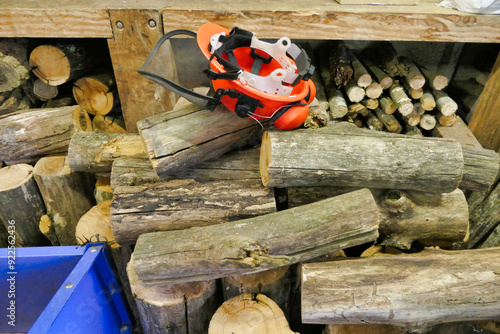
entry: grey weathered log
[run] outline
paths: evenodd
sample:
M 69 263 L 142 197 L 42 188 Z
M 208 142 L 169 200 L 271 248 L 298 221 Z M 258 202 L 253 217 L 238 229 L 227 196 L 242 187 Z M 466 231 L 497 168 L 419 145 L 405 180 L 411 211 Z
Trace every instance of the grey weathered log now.
M 259 124 L 255 120 L 248 118 L 241 118 L 222 106 L 213 111 L 196 106 L 191 105 L 181 109 L 149 117 L 138 122 L 137 125 L 148 155 L 155 170 L 160 178 L 166 177 L 173 172 L 203 161 L 218 157 L 225 153 L 243 146 L 248 143 L 257 142 L 261 132 Z
M 0 151 L 0 160 L 7 161 L 18 161 L 35 162 L 41 157 L 50 154 L 54 154 L 67 152 L 70 140 L 74 130 L 72 115 L 74 109 L 80 107 L 76 106 L 68 106 L 70 107 L 39 109 L 33 109 L 25 111 L 13 113 L 7 117 L 0 118 L 0 142 L 2 142 L 2 148 Z
M 351 66 L 351 52 L 346 45 L 344 41 L 338 40 L 332 41 L 327 46 L 328 64 L 330 68 L 330 72 L 333 79 L 334 84 L 338 87 L 346 85 L 348 81 L 352 78 L 353 74 L 353 69 Z M 320 58 L 320 62 L 322 61 Z
M 378 208 L 369 190 L 363 189 L 300 207 L 281 211 L 248 219 L 222 224 L 175 231 L 149 233 L 141 235 L 138 240 L 134 252 L 134 267 L 139 279 L 145 284 L 173 283 L 211 279 L 226 276 L 248 274 L 271 269 L 307 260 L 337 250 L 375 240 L 378 235 Z
M 127 270 L 132 291 L 134 295 L 143 329 L 145 334 L 200 334 L 207 333 L 210 321 L 218 306 L 216 281 L 213 280 L 165 286 L 155 286 L 147 287 L 141 284 L 135 273 L 132 259 L 127 266 Z
M 18 164 L 4 167 L 0 169 L 0 219 L 7 230 L 12 232 L 9 244 L 19 246 L 38 246 L 49 245 L 49 240 L 39 231 L 39 223 L 41 218 L 45 213 L 45 207 L 36 183 L 33 177 L 33 167 L 26 164 Z
M 416 190 L 437 193 L 450 192 L 456 189 L 461 180 L 464 166 L 461 145 L 455 142 L 438 138 L 420 138 L 366 130 L 367 131 L 328 127 L 314 130 L 298 130 L 286 132 L 269 131 L 264 134 L 261 152 L 260 168 L 262 180 L 265 185 L 273 187 L 304 186 L 342 186 Z
M 489 190 L 493 185 L 499 172 L 500 166 L 500 158 L 499 154 L 492 150 L 470 147 L 472 146 L 462 145 L 462 149 L 464 160 L 463 178 L 460 184 L 460 188 L 469 190 L 485 192 Z
M 469 214 L 466 198 L 460 188 L 450 193 L 439 194 L 394 190 L 383 191 L 377 190 L 372 191 L 381 209 L 382 215 L 380 230 L 383 245 L 395 247 L 402 249 L 410 249 L 413 241 L 419 241 L 426 244 L 437 245 L 450 245 L 463 242 L 468 236 Z
M 457 251 L 428 250 L 418 253 L 384 257 L 377 257 L 318 263 L 310 263 L 302 265 L 302 322 L 307 323 L 341 324 L 345 323 L 356 324 L 386 324 L 429 325 L 446 322 L 497 319 L 500 307 L 500 248 L 492 248 L 479 250 Z
M 69 145 L 68 154 L 69 164 L 73 170 L 100 174 L 109 175 L 114 159 L 121 157 L 132 157 L 147 158 L 140 136 L 136 134 L 117 134 L 92 132 L 90 133 L 83 132 L 74 134 Z

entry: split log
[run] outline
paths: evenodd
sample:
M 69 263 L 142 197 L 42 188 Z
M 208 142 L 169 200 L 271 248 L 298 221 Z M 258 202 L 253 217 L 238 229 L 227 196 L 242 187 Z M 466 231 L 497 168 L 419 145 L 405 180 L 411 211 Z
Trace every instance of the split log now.
M 375 99 L 379 98 L 383 91 L 383 90 L 382 86 L 378 83 L 374 81 L 373 81 L 366 87 L 365 92 L 367 97 L 371 99 Z
M 380 42 L 375 45 L 375 49 L 374 53 L 378 56 L 380 64 L 382 68 L 389 76 L 393 77 L 397 76 L 401 76 L 405 77 L 408 73 L 408 71 L 404 64 L 401 62 L 396 51 L 390 42 Z
M 480 249 L 482 250 L 456 251 L 428 250 L 417 254 L 383 257 L 377 257 L 329 262 L 303 264 L 302 269 L 302 319 L 303 323 L 354 324 L 431 324 L 468 320 L 484 320 L 497 319 L 500 306 L 500 263 L 491 259 L 498 259 L 500 255 L 500 248 Z M 385 276 L 380 273 L 390 273 Z
M 374 78 L 375 77 L 377 82 L 379 83 L 383 90 L 387 89 L 391 87 L 393 83 L 393 79 L 370 60 L 368 58 L 364 57 L 362 61 L 365 65 Z
M 0 141 L 3 144 L 0 153 L 0 160 L 7 161 L 26 161 L 33 162 L 45 155 L 63 153 L 67 151 L 70 140 L 74 130 L 72 115 L 74 110 L 79 106 L 73 106 L 69 107 L 44 109 L 33 109 L 19 113 L 15 113 L 4 118 L 0 118 Z
M 36 79 L 33 84 L 33 92 L 36 97 L 40 100 L 42 101 L 46 101 L 50 100 L 54 98 L 58 95 L 59 91 L 58 87 L 56 86 L 52 86 L 43 81 L 39 79 Z
M 29 64 L 33 69 L 33 73 L 44 82 L 50 85 L 57 86 L 83 75 L 94 66 L 102 62 L 103 57 L 96 52 L 96 43 L 92 43 L 92 46 L 84 46 L 86 45 L 70 42 L 66 42 L 53 45 L 41 45 L 37 47 L 30 53 L 29 60 Z M 88 51 L 92 49 L 92 52 Z
M 117 242 L 122 245 L 134 243 L 141 234 L 151 232 L 176 230 L 190 228 L 196 226 L 205 226 L 257 216 L 276 211 L 276 207 L 273 190 L 262 186 L 260 180 L 231 180 L 211 181 L 202 183 L 187 179 L 188 180 L 167 180 L 148 185 L 128 186 L 117 186 L 113 187 L 112 220 L 112 229 Z
M 210 322 L 208 334 L 229 333 L 266 334 L 297 334 L 291 330 L 283 312 L 275 302 L 271 299 L 262 294 L 256 294 L 246 293 L 235 297 L 223 303 L 220 308 L 218 308 Z
M 95 184 L 94 197 L 96 199 L 96 203 L 99 204 L 108 200 L 111 200 L 113 197 L 113 193 L 112 193 L 110 177 L 103 176 L 99 176 Z
M 421 68 L 421 71 L 425 77 L 431 88 L 437 90 L 441 90 L 447 87 L 449 82 L 447 77 L 444 75 L 439 73 L 439 72 L 424 68 Z
M 384 96 L 379 99 L 379 105 L 382 110 L 386 113 L 388 114 L 392 114 L 397 110 L 397 106 L 391 98 L 389 97 Z
M 275 302 L 282 311 L 287 315 L 290 307 L 291 271 L 292 272 L 290 265 L 275 269 L 241 276 L 229 276 L 221 279 L 222 283 L 224 301 L 230 299 L 244 293 L 259 294 L 263 294 Z
M 365 96 L 365 90 L 357 85 L 356 81 L 354 79 L 350 79 L 352 80 L 348 81 L 345 87 L 345 91 L 348 98 L 351 102 L 356 103 L 361 101 Z
M 116 85 L 112 74 L 108 73 L 104 73 L 91 76 L 86 76 L 79 79 L 73 84 L 73 95 L 77 103 L 90 114 L 95 115 L 107 115 L 112 109 L 116 99 Z
M 25 39 L 0 39 L 0 92 L 5 92 L 10 91 L 20 86 L 30 78 L 30 67 L 27 60 L 28 56 L 27 51 L 27 44 Z
M 211 279 L 227 276 L 248 274 L 284 266 L 303 261 L 341 249 L 375 240 L 378 235 L 378 208 L 369 190 L 364 189 L 324 200 L 304 206 L 243 220 L 216 225 L 174 231 L 149 233 L 140 236 L 134 250 L 134 269 L 143 284 L 173 283 Z
M 48 241 L 39 229 L 39 223 L 41 218 L 45 213 L 45 207 L 37 186 L 33 177 L 33 167 L 26 164 L 19 164 L 0 168 L 0 219 L 3 223 L 8 231 L 15 231 L 15 244 L 18 246 L 36 246 L 49 245 Z
M 359 61 L 355 55 L 352 55 L 352 57 L 351 64 L 354 71 L 353 76 L 354 74 L 354 79 L 356 83 L 359 87 L 365 88 L 369 86 L 372 82 L 372 78 L 370 74 L 363 64 Z
M 423 95 L 420 98 L 420 102 L 423 109 L 427 111 L 433 110 L 436 106 L 436 102 L 432 93 L 428 91 L 424 91 Z
M 405 77 L 406 80 L 411 88 L 417 90 L 422 88 L 425 84 L 425 79 L 424 75 L 420 72 L 419 68 L 409 59 L 405 57 L 404 57 L 400 59 L 402 60 L 402 62 L 407 69 L 408 73 Z
M 138 134 L 104 134 L 94 132 L 90 133 L 75 133 L 71 139 L 68 151 L 68 159 L 72 170 L 99 174 L 110 175 L 113 160 L 119 157 L 135 157 L 144 158 L 148 156 L 145 153 L 142 141 Z
M 93 129 L 101 133 L 127 133 L 125 127 L 125 123 L 123 117 L 119 116 L 101 115 L 95 115 L 92 121 L 92 125 Z
M 328 58 L 328 62 L 333 79 L 333 81 L 337 87 L 346 86 L 347 82 L 350 81 L 353 76 L 353 69 L 351 66 L 351 52 L 347 47 L 344 41 L 336 40 L 337 41 L 332 41 L 326 46 L 329 51 Z
M 330 116 L 329 115 L 329 107 L 328 102 L 325 101 L 321 102 L 315 97 L 309 105 L 309 110 L 307 118 L 304 122 L 303 126 L 307 128 L 314 128 L 323 127 L 328 125 Z
M 367 117 L 366 124 L 369 129 L 377 131 L 382 131 L 384 127 L 384 124 L 380 121 L 378 117 L 377 117 L 371 113 L 369 113 L 369 115 Z
M 226 108 L 221 106 L 212 111 L 192 105 L 185 108 L 149 117 L 136 123 L 148 155 L 155 170 L 160 178 L 166 177 L 173 172 L 203 161 L 218 157 L 225 153 L 243 146 L 249 143 L 257 141 L 261 133 L 259 124 L 248 118 L 240 118 Z
M 49 215 L 46 214 L 41 217 L 39 225 L 40 232 L 45 235 L 46 238 L 50 241 L 51 245 L 55 246 L 59 246 L 61 245 L 56 234 L 54 224 L 52 220 Z
M 43 199 L 48 214 L 53 221 L 56 234 L 61 245 L 76 245 L 75 232 L 76 226 L 83 214 L 93 207 L 95 203 L 93 199 L 93 183 L 90 179 L 90 175 L 80 172 L 75 172 L 71 170 L 68 161 L 67 156 L 53 156 L 40 159 L 36 164 L 33 170 L 33 174 Z
M 397 81 L 395 81 L 393 85 L 390 89 L 390 95 L 392 100 L 393 100 L 402 116 L 410 114 L 413 110 L 413 105 L 410 99 L 405 92 L 402 86 L 401 87 Z
M 401 133 L 402 131 L 402 126 L 399 122 L 395 117 L 394 115 L 390 114 L 388 114 L 379 109 L 376 109 L 375 112 L 376 115 L 380 121 L 389 132 L 397 133 Z
M 436 125 L 437 121 L 435 117 L 435 116 L 429 114 L 425 114 L 423 115 L 422 115 L 419 123 L 420 127 L 425 130 L 432 130 Z
M 402 249 L 409 250 L 414 240 L 434 245 L 450 245 L 464 241 L 468 235 L 469 215 L 466 198 L 460 188 L 450 193 L 438 194 L 432 194 L 416 192 L 406 192 L 398 190 L 380 191 L 372 191 L 382 211 L 382 219 L 380 225 L 380 233 L 383 240 L 382 244 Z
M 455 101 L 452 100 L 445 92 L 441 91 L 434 90 L 433 92 L 433 96 L 435 97 L 437 109 L 445 116 L 449 116 L 453 114 L 457 111 L 458 107 L 458 106 Z
M 455 142 L 438 138 L 422 138 L 371 131 L 334 129 L 328 127 L 312 131 L 300 130 L 285 132 L 266 132 L 263 137 L 260 164 L 261 177 L 264 184 L 271 187 L 306 186 L 342 186 L 416 190 L 437 193 L 451 192 L 456 189 L 462 178 L 464 164 L 461 145 Z M 320 151 L 311 151 L 310 147 L 322 147 Z
M 76 133 L 77 132 L 92 132 L 93 129 L 92 122 L 89 115 L 88 114 L 84 109 L 80 108 L 74 108 L 73 112 L 72 113 L 73 125 Z

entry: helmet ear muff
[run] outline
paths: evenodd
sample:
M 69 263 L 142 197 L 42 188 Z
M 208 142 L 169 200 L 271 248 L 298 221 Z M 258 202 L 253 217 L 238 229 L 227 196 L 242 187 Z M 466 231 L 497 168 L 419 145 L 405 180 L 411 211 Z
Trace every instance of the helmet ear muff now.
M 300 102 L 294 105 L 283 107 L 284 111 L 279 116 L 273 123 L 278 129 L 283 130 L 288 130 L 296 128 L 303 124 L 306 119 L 308 115 L 309 110 L 309 106 L 304 99 L 300 101 Z

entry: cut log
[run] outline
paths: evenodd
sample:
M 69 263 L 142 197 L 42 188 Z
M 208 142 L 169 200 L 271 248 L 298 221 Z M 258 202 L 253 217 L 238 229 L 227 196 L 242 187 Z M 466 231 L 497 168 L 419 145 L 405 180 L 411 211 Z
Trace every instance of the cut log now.
M 77 103 L 90 114 L 95 115 L 107 115 L 112 109 L 116 99 L 116 85 L 113 77 L 111 73 L 102 73 L 97 75 L 82 77 L 75 82 L 73 86 L 73 95 Z
M 357 103 L 349 105 L 348 110 L 348 115 L 352 117 L 354 117 L 359 114 L 363 116 L 367 116 L 370 112 L 362 103 Z
M 437 122 L 441 125 L 447 127 L 451 126 L 457 122 L 459 117 L 455 114 L 452 114 L 448 116 L 443 115 L 442 113 L 438 111 L 435 115 Z
M 30 78 L 30 67 L 27 60 L 28 56 L 27 51 L 27 44 L 25 39 L 0 39 L 0 92 L 5 92 L 10 91 L 20 86 Z
M 409 58 L 403 57 L 401 60 L 408 71 L 408 73 L 405 77 L 406 80 L 409 85 L 412 89 L 417 90 L 422 89 L 425 84 L 425 78 L 423 74 L 421 73 L 419 69 Z
M 259 124 L 252 119 L 246 118 L 240 118 L 221 105 L 213 111 L 192 105 L 182 109 L 153 116 L 139 121 L 137 125 L 147 153 L 156 172 L 160 178 L 166 177 L 173 172 L 203 161 L 218 157 L 225 153 L 253 142 L 257 142 L 261 133 Z
M 306 186 L 342 186 L 416 190 L 435 193 L 451 192 L 456 189 L 461 180 L 464 166 L 461 144 L 455 142 L 438 138 L 420 138 L 366 130 L 332 129 L 328 127 L 312 131 L 300 130 L 285 132 L 266 132 L 263 137 L 260 164 L 261 177 L 264 184 L 271 187 Z M 322 147 L 317 151 L 311 151 L 310 147 Z
M 392 100 L 393 100 L 397 107 L 399 112 L 404 116 L 410 114 L 413 110 L 413 105 L 410 99 L 405 92 L 402 86 L 399 85 L 398 81 L 395 81 L 393 85 L 390 89 L 390 95 Z
M 390 97 L 384 96 L 379 99 L 379 105 L 382 110 L 386 113 L 388 114 L 392 114 L 397 110 L 397 106 L 394 102 Z
M 175 283 L 210 279 L 228 276 L 248 274 L 288 265 L 324 255 L 333 251 L 372 241 L 378 237 L 378 208 L 369 190 L 363 189 L 300 207 L 281 211 L 248 219 L 216 225 L 174 231 L 149 233 L 140 236 L 134 250 L 134 269 L 143 284 Z
M 352 67 L 354 71 L 354 81 L 355 79 L 357 85 L 363 88 L 365 88 L 369 86 L 372 82 L 372 78 L 370 74 L 363 64 L 358 60 L 356 56 L 352 55 L 352 59 L 351 61 Z
M 427 130 L 432 130 L 436 125 L 437 121 L 435 117 L 435 116 L 429 114 L 426 114 L 422 115 L 420 120 L 419 125 L 422 129 Z
M 291 281 L 291 273 L 292 271 L 290 266 L 285 266 L 279 268 L 247 275 L 237 276 L 231 276 L 222 278 L 223 296 L 225 301 L 244 293 L 259 294 L 263 294 L 275 302 L 282 311 L 288 314 L 290 307 L 289 301 L 290 297 Z
M 142 326 L 145 334 L 164 334 L 175 333 L 198 334 L 207 333 L 210 321 L 217 308 L 217 289 L 215 280 L 164 286 L 155 286 L 147 287 L 141 284 L 136 275 L 134 269 L 134 259 L 128 264 L 127 270 L 131 288 L 136 302 Z
M 395 133 L 401 133 L 403 128 L 402 129 L 402 125 L 399 122 L 395 117 L 394 115 L 385 113 L 381 109 L 377 109 L 376 108 L 375 113 L 377 117 L 387 130 L 387 131 Z
M 364 98 L 360 103 L 364 105 L 367 109 L 372 110 L 374 110 L 378 108 L 379 106 L 379 102 L 377 99 L 369 98 Z
M 424 91 L 424 92 L 421 98 L 420 96 L 420 101 L 421 105 L 424 110 L 429 111 L 433 110 L 436 106 L 436 102 L 432 93 L 428 91 Z
M 347 260 L 321 263 L 310 263 L 302 265 L 302 319 L 303 323 L 354 324 L 431 324 L 468 320 L 486 320 L 498 318 L 500 295 L 500 262 L 493 260 L 500 257 L 500 248 L 480 249 L 482 250 L 454 251 L 430 250 L 415 254 Z
M 408 71 L 404 64 L 401 62 L 396 51 L 393 46 L 390 42 L 380 42 L 375 45 L 375 49 L 374 53 L 378 56 L 380 65 L 383 70 L 391 77 L 400 76 L 405 77 L 408 73 Z
M 18 87 L 12 91 L 8 97 L 0 106 L 0 116 L 9 114 L 21 109 L 20 105 L 25 96 L 23 92 L 22 88 Z
M 30 53 L 29 60 L 29 64 L 33 69 L 33 73 L 44 82 L 50 85 L 57 86 L 69 81 L 82 75 L 103 60 L 102 54 L 99 56 L 95 48 L 95 43 L 92 44 L 92 52 L 89 52 L 90 48 L 81 44 L 70 42 L 66 42 L 53 45 L 41 45 L 37 47 Z
M 425 111 L 427 111 L 423 108 L 421 103 L 419 102 L 413 104 L 414 109 L 413 112 L 414 113 L 420 116 L 423 116 L 421 115 L 425 114 Z
M 60 243 L 58 239 L 57 235 L 55 231 L 54 224 L 50 216 L 45 214 L 41 217 L 39 225 L 40 232 L 45 235 L 45 236 L 50 242 L 53 246 L 60 246 Z
M 431 88 L 437 90 L 441 90 L 447 87 L 449 82 L 447 77 L 444 75 L 432 70 L 424 68 L 421 68 L 421 71 L 425 77 Z
M 97 115 L 93 117 L 92 123 L 93 129 L 101 133 L 127 133 L 124 122 L 123 117 L 119 116 L 101 115 Z
M 372 191 L 382 211 L 382 219 L 380 225 L 380 233 L 383 240 L 382 244 L 402 249 L 409 250 L 414 240 L 428 244 L 441 245 L 445 243 L 449 246 L 455 243 L 461 243 L 468 236 L 469 214 L 466 198 L 460 188 L 450 193 L 440 194 L 431 194 L 416 192 L 406 192 L 397 190 L 381 191 Z
M 321 74 L 321 77 L 324 83 L 324 88 L 327 102 L 329 106 L 331 118 L 336 119 L 341 118 L 346 115 L 348 111 L 346 102 L 344 97 L 342 91 L 338 89 L 335 79 L 331 77 L 330 66 L 329 68 L 328 59 L 322 59 L 319 69 Z M 326 58 L 327 56 L 323 54 L 323 58 Z
M 74 108 L 72 115 L 73 123 L 74 128 L 75 132 L 92 132 L 93 129 L 92 122 L 89 115 L 88 114 L 84 109 L 80 108 Z
M 141 138 L 138 134 L 104 134 L 92 132 L 93 133 L 78 133 L 74 134 L 69 145 L 68 154 L 68 159 L 72 170 L 106 175 L 110 175 L 113 160 L 119 157 L 133 157 L 144 158 L 148 156 L 145 153 Z
M 97 204 L 104 202 L 113 198 L 113 193 L 112 193 L 110 177 L 102 176 L 100 176 L 97 180 L 95 186 L 94 195 Z
M 500 157 L 495 151 L 463 145 L 462 147 L 464 162 L 464 167 L 463 178 L 459 186 L 464 189 L 483 192 L 489 191 L 496 181 L 495 181 L 499 172 L 500 164 Z
M 49 243 L 45 236 L 39 231 L 39 223 L 41 218 L 45 213 L 45 207 L 37 186 L 33 178 L 33 167 L 26 164 L 19 164 L 15 165 L 0 168 L 0 219 L 7 230 L 13 232 L 14 238 L 9 237 L 9 244 L 12 245 L 11 240 L 18 246 L 37 246 L 48 245 Z
M 441 91 L 434 90 L 433 92 L 433 96 L 435 97 L 437 109 L 445 116 L 449 116 L 453 114 L 457 111 L 458 107 L 457 103 L 448 96 L 445 92 Z
M 369 113 L 366 120 L 366 124 L 369 129 L 377 131 L 382 131 L 384 127 L 384 124 L 379 119 L 379 118 L 371 113 Z
M 246 293 L 235 297 L 223 303 L 221 307 L 216 311 L 210 323 L 208 334 L 229 333 L 266 334 L 297 334 L 291 330 L 283 312 L 275 302 L 271 299 L 262 294 L 256 294 Z
M 373 81 L 366 87 L 365 92 L 367 97 L 371 99 L 375 99 L 379 98 L 383 91 L 383 90 L 382 86 L 378 83 L 374 81 Z
M 421 116 L 416 113 L 413 112 L 408 115 L 404 116 L 401 116 L 401 117 L 405 123 L 411 126 L 415 126 L 419 125 L 421 118 Z
M 368 58 L 364 57 L 362 61 L 365 65 L 373 77 L 375 77 L 377 82 L 379 83 L 383 90 L 387 89 L 391 87 L 393 83 L 393 79 L 370 60 Z
M 420 99 L 422 96 L 424 92 L 424 90 L 423 88 L 417 89 L 412 88 L 406 80 L 402 82 L 402 84 L 406 91 L 409 96 L 414 100 Z
M 15 113 L 4 118 L 0 118 L 0 142 L 2 142 L 2 149 L 0 152 L 0 160 L 7 161 L 27 161 L 34 162 L 44 155 L 62 153 L 66 152 L 68 148 L 69 142 L 74 130 L 72 115 L 75 108 L 79 109 L 78 105 L 69 107 L 44 109 L 33 109 L 19 113 Z
M 75 232 L 77 223 L 80 219 L 95 203 L 93 199 L 93 184 L 90 175 L 80 172 L 75 172 L 71 170 L 68 162 L 67 156 L 52 156 L 40 159 L 36 164 L 33 170 L 34 177 L 38 186 L 47 210 L 47 214 L 51 217 L 59 241 L 61 245 L 76 245 Z
M 351 53 L 345 44 L 345 42 L 340 40 L 336 40 L 331 42 L 327 46 L 329 51 L 328 56 L 328 63 L 330 68 L 330 72 L 333 78 L 333 82 L 337 87 L 344 86 L 350 81 L 353 76 L 353 69 L 351 66 Z M 320 61 L 321 64 L 321 58 Z
M 416 126 L 412 126 L 406 125 L 404 130 L 404 134 L 406 135 L 413 136 L 422 137 L 423 135 L 420 129 Z
M 356 103 L 361 101 L 365 96 L 365 90 L 357 85 L 356 80 L 352 79 L 346 84 L 345 89 L 345 91 L 348 98 L 351 102 Z
M 36 79 L 33 84 L 33 92 L 36 97 L 42 101 L 46 101 L 50 100 L 54 98 L 58 95 L 59 90 L 57 86 L 52 86 L 48 84 L 40 79 Z
M 262 186 L 260 180 L 231 180 L 211 181 L 202 183 L 191 180 L 167 180 L 148 185 L 128 186 L 113 186 L 112 221 L 112 228 L 114 236 L 120 245 L 133 244 L 141 234 L 149 232 L 177 230 L 200 226 L 210 225 L 257 216 L 276 211 L 276 207 L 273 190 Z
M 304 122 L 303 126 L 307 128 L 314 128 L 323 127 L 328 125 L 330 116 L 329 115 L 329 106 L 327 101 L 320 102 L 316 97 L 309 105 L 309 112 L 307 117 Z

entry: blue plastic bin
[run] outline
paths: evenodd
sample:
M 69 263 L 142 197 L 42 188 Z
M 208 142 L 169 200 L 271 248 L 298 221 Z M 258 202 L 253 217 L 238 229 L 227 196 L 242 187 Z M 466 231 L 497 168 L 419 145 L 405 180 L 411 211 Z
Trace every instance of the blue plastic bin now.
M 15 259 L 11 249 L 0 249 L 0 261 L 2 270 L 0 285 L 0 333 L 59 334 L 98 334 L 131 333 L 132 329 L 130 314 L 122 291 L 109 264 L 107 251 L 103 244 L 90 244 L 82 247 L 71 246 L 15 248 Z

